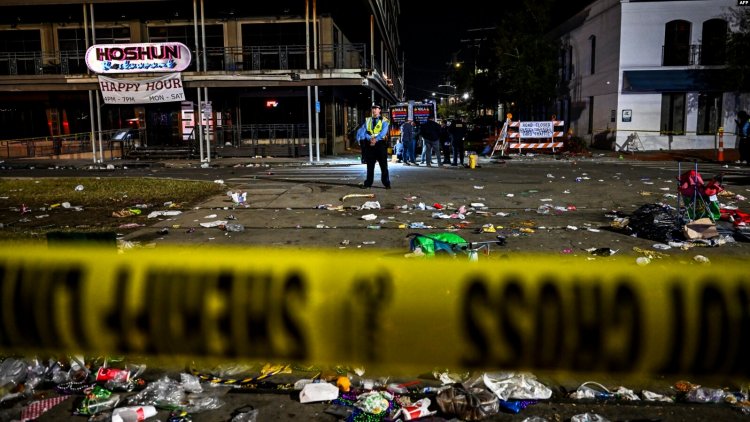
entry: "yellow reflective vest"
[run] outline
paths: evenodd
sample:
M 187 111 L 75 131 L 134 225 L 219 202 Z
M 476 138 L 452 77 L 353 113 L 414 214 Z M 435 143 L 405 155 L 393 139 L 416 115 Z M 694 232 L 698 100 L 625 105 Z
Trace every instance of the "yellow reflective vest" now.
M 372 117 L 367 117 L 366 120 L 366 127 L 367 133 L 371 135 L 372 136 L 376 136 L 380 134 L 380 133 L 383 129 L 383 122 L 387 120 L 383 117 L 382 117 L 378 120 L 374 127 L 372 125 Z

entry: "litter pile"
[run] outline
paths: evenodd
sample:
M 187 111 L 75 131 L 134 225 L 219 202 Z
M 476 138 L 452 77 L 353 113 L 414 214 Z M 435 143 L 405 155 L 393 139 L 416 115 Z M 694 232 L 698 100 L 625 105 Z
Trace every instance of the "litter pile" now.
M 169 412 L 169 422 L 189 422 L 195 414 L 218 409 L 227 403 L 227 394 L 233 392 L 290 392 L 290 399 L 304 403 L 323 403 L 325 412 L 347 421 L 406 421 L 429 417 L 433 420 L 458 419 L 467 421 L 484 419 L 500 413 L 516 414 L 541 401 L 564 400 L 611 403 L 639 401 L 651 402 L 722 403 L 733 406 L 745 414 L 750 414 L 747 388 L 736 391 L 704 387 L 685 381 L 676 382 L 669 391 L 660 393 L 644 390 L 640 394 L 621 386 L 610 389 L 596 382 L 585 382 L 570 394 L 559 388 L 556 393 L 532 374 L 520 372 L 492 372 L 475 375 L 453 373 L 447 370 L 434 370 L 431 379 L 421 378 L 403 382 L 382 378 L 367 378 L 362 368 L 337 367 L 324 371 L 314 367 L 301 367 L 284 364 L 266 364 L 253 370 L 258 374 L 240 378 L 226 376 L 242 365 L 232 365 L 229 369 L 213 368 L 209 373 L 193 369 L 179 374 L 179 381 L 163 374 L 147 382 L 143 377 L 146 366 L 117 360 L 98 358 L 86 361 L 83 356 L 72 356 L 67 360 L 6 358 L 0 362 L 0 420 L 33 421 L 54 407 L 71 400 L 72 415 L 85 416 L 90 421 L 106 421 L 125 422 L 147 420 L 161 412 Z M 244 405 L 233 410 L 232 422 L 256 421 L 264 410 Z M 600 414 L 584 413 L 572 417 L 571 421 L 607 421 Z M 524 419 L 529 422 L 543 422 L 547 419 L 536 416 Z

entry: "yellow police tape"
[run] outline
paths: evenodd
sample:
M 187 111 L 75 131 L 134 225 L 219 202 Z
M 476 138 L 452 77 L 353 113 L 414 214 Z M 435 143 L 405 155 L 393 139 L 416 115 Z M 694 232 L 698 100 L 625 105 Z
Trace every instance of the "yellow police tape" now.
M 647 267 L 637 266 L 632 259 L 617 261 L 531 256 L 473 263 L 463 260 L 380 258 L 381 254 L 335 251 L 232 248 L 190 250 L 177 248 L 133 251 L 123 255 L 100 249 L 62 249 L 0 247 L 0 351 L 109 353 L 365 365 L 378 368 L 495 368 L 677 374 L 750 374 L 750 279 L 748 263 L 737 261 L 708 265 L 656 261 Z

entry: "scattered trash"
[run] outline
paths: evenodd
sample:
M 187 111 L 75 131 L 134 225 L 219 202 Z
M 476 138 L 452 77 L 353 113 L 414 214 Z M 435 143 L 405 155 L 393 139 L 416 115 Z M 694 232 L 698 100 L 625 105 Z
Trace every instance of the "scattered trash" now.
M 688 240 L 705 239 L 711 239 L 719 236 L 719 234 L 715 224 L 710 218 L 701 218 L 688 223 L 684 227 L 684 235 Z
M 35 401 L 26 406 L 21 410 L 20 421 L 34 421 L 40 418 L 40 416 L 56 406 L 72 397 L 70 396 L 59 396 Z
M 628 228 L 638 237 L 665 243 L 681 236 L 676 229 L 676 221 L 671 208 L 661 204 L 647 204 L 638 208 L 629 219 Z
M 370 414 L 379 415 L 387 411 L 391 406 L 391 400 L 393 400 L 393 395 L 384 391 L 370 391 L 357 396 L 357 401 L 355 404 L 356 407 Z
M 147 217 L 148 219 L 164 216 L 175 216 L 179 215 L 183 212 L 174 210 L 172 211 L 154 211 L 150 213 Z
M 670 397 L 660 394 L 646 390 L 642 390 L 641 395 L 642 395 L 644 400 L 647 401 L 670 402 L 674 402 L 674 399 Z
M 341 199 L 342 202 L 350 198 L 374 198 L 376 194 L 346 194 L 348 195 L 344 195 Z
M 701 264 L 710 264 L 710 259 L 702 255 L 697 255 L 693 257 L 693 261 L 694 261 Z
M 552 395 L 552 390 L 539 382 L 533 374 L 527 373 L 501 372 L 503 373 L 485 373 L 482 378 L 485 386 L 497 396 L 501 400 L 506 401 L 510 399 L 527 399 L 542 400 L 549 399 Z
M 644 266 L 649 264 L 651 263 L 651 259 L 647 257 L 638 257 L 636 260 L 636 264 L 640 266 Z
M 244 205 L 246 204 L 247 196 L 247 192 L 230 192 L 232 191 L 228 192 L 228 193 L 231 198 L 233 203 L 239 205 Z
M 225 230 L 228 232 L 243 232 L 245 229 L 244 225 L 237 223 L 227 223 L 225 226 Z
M 125 407 L 115 408 L 112 413 L 112 422 L 138 422 L 154 416 L 157 414 L 156 408 L 153 406 L 133 406 L 129 407 Z
M 381 207 L 379 202 L 377 201 L 367 201 L 359 208 L 365 210 L 376 209 L 380 209 Z
M 226 226 L 227 222 L 226 220 L 215 220 L 217 221 L 208 222 L 204 222 L 200 223 L 200 226 L 205 228 L 209 228 L 222 226 Z
M 593 413 L 586 413 L 582 414 L 578 414 L 571 417 L 570 422 L 609 422 L 609 420 L 600 415 Z
M 480 420 L 499 413 L 499 403 L 498 399 L 494 394 L 483 388 L 473 388 L 465 389 L 461 387 L 451 387 L 439 392 L 436 397 L 439 408 L 442 412 L 455 415 L 462 420 Z
M 422 398 L 411 405 L 403 406 L 396 415 L 397 418 L 402 417 L 404 421 L 408 421 L 418 419 L 436 414 L 436 411 L 430 411 L 429 408 L 431 402 L 429 398 Z
M 134 223 L 125 223 L 127 224 L 122 224 L 117 228 L 122 229 L 130 229 L 142 227 L 146 227 L 145 226 L 144 224 Z
M 593 255 L 600 256 L 609 256 L 613 255 L 618 252 L 618 250 L 614 250 L 610 248 L 589 248 L 585 250 Z
M 312 383 L 305 385 L 300 394 L 300 402 L 305 403 L 335 400 L 339 395 L 339 388 L 332 384 L 324 382 L 319 383 Z

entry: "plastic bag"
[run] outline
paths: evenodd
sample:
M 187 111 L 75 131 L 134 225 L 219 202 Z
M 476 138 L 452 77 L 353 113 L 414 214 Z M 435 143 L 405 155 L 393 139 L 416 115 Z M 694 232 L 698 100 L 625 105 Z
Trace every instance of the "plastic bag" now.
M 451 387 L 438 393 L 436 398 L 441 411 L 445 413 L 457 415 L 461 420 L 480 420 L 498 413 L 499 411 L 499 402 L 497 397 L 492 393 L 482 388 L 472 388 L 466 389 L 455 387 Z
M 488 373 L 483 375 L 484 384 L 489 389 L 496 394 L 498 398 L 502 400 L 517 399 L 549 399 L 552 394 L 552 390 L 539 382 L 533 374 L 508 372 L 506 373 Z

